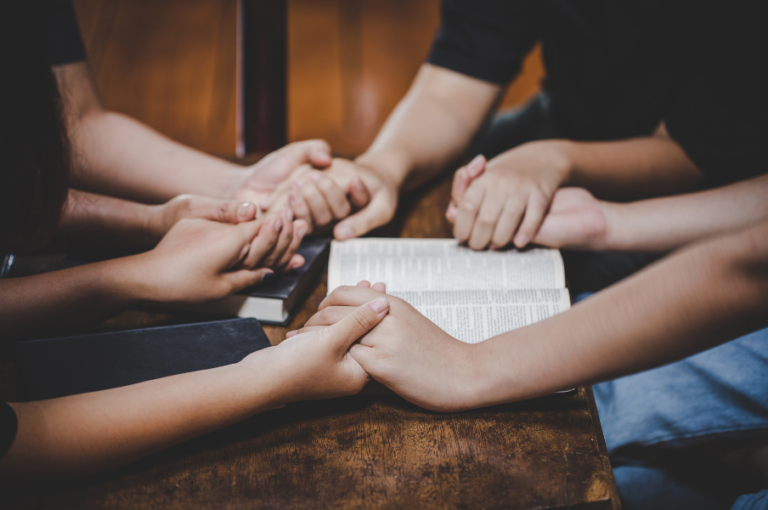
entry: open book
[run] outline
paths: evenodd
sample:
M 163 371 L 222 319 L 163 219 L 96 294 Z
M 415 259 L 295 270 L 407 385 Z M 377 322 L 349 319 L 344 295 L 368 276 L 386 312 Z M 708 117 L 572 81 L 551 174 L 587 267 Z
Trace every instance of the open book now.
M 469 343 L 477 343 L 504 332 L 547 318 L 570 308 L 570 297 L 565 285 L 563 262 L 559 250 L 539 249 L 478 252 L 458 245 L 456 239 L 410 239 L 364 238 L 332 243 L 328 276 L 328 293 L 342 285 L 354 285 L 362 279 L 387 283 L 387 293 L 405 300 L 445 331 L 460 340 Z

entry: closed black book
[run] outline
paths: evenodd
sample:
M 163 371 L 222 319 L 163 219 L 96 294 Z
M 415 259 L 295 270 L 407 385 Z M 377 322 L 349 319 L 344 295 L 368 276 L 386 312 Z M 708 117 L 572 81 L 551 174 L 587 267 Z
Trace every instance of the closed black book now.
M 253 317 L 264 323 L 286 326 L 296 312 L 301 300 L 324 269 L 328 260 L 330 242 L 330 238 L 314 238 L 303 240 L 297 252 L 305 258 L 305 264 L 300 268 L 284 273 L 273 275 L 261 283 L 225 298 L 197 305 L 184 305 L 177 308 L 240 317 Z
M 27 390 L 26 397 L 31 400 L 45 399 L 108 389 L 178 374 L 228 365 L 238 362 L 251 353 L 272 345 L 256 319 L 229 319 L 203 323 L 141 329 L 80 336 L 21 341 L 16 343 L 16 352 Z

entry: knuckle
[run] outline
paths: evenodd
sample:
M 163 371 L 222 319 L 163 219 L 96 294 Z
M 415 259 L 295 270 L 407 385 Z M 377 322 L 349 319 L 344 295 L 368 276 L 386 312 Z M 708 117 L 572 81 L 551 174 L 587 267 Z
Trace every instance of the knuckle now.
M 477 208 L 477 204 L 473 201 L 465 198 L 460 202 L 459 209 L 463 211 L 464 212 L 470 213 L 474 213 Z

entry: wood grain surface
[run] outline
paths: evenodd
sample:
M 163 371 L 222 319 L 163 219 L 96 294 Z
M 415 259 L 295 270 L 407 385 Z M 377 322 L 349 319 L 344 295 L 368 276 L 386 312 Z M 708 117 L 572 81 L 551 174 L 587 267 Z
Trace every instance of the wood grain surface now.
M 417 408 L 379 386 L 372 385 L 359 396 L 328 401 L 295 403 L 254 417 L 236 425 L 183 444 L 133 464 L 95 477 L 58 484 L 15 489 L 0 500 L 2 508 L 227 509 L 256 508 L 492 508 L 523 509 L 581 508 L 620 508 L 590 388 L 580 388 L 576 396 L 557 396 L 455 414 L 437 414 Z M 395 222 L 373 234 L 421 237 L 447 237 L 451 230 L 442 215 L 448 200 L 451 175 L 446 175 L 434 184 L 403 198 Z M 201 315 L 171 315 L 129 311 L 101 325 L 96 329 L 118 329 L 201 320 Z M 324 279 L 307 299 L 291 327 L 298 327 L 316 310 L 326 291 Z M 2 395 L 9 399 L 16 393 L 12 358 L 6 358 L 2 367 Z M 284 339 L 287 328 L 265 327 L 274 345 Z

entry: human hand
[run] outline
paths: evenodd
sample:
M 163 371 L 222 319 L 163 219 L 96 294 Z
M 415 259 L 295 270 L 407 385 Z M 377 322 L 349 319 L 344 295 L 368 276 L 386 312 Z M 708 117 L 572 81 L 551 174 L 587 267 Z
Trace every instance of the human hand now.
M 326 142 L 318 139 L 291 143 L 269 154 L 246 170 L 233 187 L 231 193 L 231 198 L 242 201 L 249 201 L 258 205 L 263 211 L 271 208 L 268 199 L 283 182 L 298 168 L 303 165 L 325 168 L 331 163 L 330 148 Z
M 615 208 L 613 204 L 597 200 L 593 195 L 583 188 L 560 188 L 555 194 L 548 212 L 543 221 L 533 241 L 538 244 L 555 248 L 602 250 L 608 246 L 610 232 L 614 229 L 615 219 Z
M 220 222 L 236 224 L 245 221 L 253 220 L 257 214 L 257 209 L 254 203 L 235 200 L 224 200 L 188 194 L 184 194 L 176 197 L 163 204 L 147 207 L 147 215 L 144 221 L 146 231 L 151 241 L 150 246 L 155 246 L 179 220 L 186 218 L 190 219 L 197 218 Z
M 387 295 L 390 305 L 389 314 L 383 321 L 350 347 L 349 353 L 369 375 L 411 402 L 427 409 L 443 412 L 450 412 L 476 407 L 474 383 L 482 378 L 473 356 L 473 346 L 459 341 L 447 334 L 405 301 Z M 323 300 L 317 312 L 296 335 L 321 331 L 346 318 L 362 303 L 384 296 L 376 290 L 381 284 L 369 288 L 362 282 L 356 287 L 339 287 Z
M 489 245 L 500 248 L 512 242 L 519 248 L 526 246 L 535 236 L 554 193 L 567 177 L 570 167 L 565 143 L 557 139 L 527 143 L 502 154 L 483 165 L 482 158 L 477 158 L 455 176 L 453 194 L 454 209 L 450 208 L 446 214 L 449 220 L 454 220 L 454 236 L 462 242 L 466 241 L 474 249 L 483 249 Z
M 347 217 L 351 212 L 368 204 L 369 200 L 369 193 L 362 180 L 350 165 L 344 165 L 345 160 L 335 159 L 331 167 L 322 171 L 314 170 L 307 165 L 303 165 L 295 170 L 275 191 L 265 202 L 270 208 L 290 206 L 297 218 L 305 220 L 311 227 L 323 227 L 334 221 Z
M 347 218 L 339 222 L 334 228 L 334 237 L 339 240 L 347 239 L 360 236 L 391 221 L 396 211 L 398 199 L 398 188 L 394 181 L 384 171 L 366 164 L 340 159 L 334 159 L 332 166 L 326 172 L 338 182 L 347 183 L 351 190 L 357 186 L 357 194 L 350 193 L 353 205 L 359 210 Z
M 285 340 L 271 351 L 272 363 L 282 367 L 278 372 L 289 375 L 281 386 L 282 402 L 305 400 L 334 398 L 358 393 L 369 380 L 368 375 L 349 353 L 349 347 L 379 323 L 389 313 L 389 304 L 386 297 L 378 296 L 370 301 L 350 310 L 346 316 L 331 326 L 295 335 Z M 244 359 L 242 363 L 246 364 L 261 353 L 257 352 Z
M 176 223 L 156 247 L 148 252 L 126 258 L 130 273 L 126 276 L 127 285 L 132 286 L 135 296 L 143 300 L 167 303 L 196 303 L 222 298 L 232 293 L 262 281 L 265 275 L 274 272 L 270 267 L 263 267 L 273 260 L 273 265 L 283 263 L 290 243 L 283 248 L 284 253 L 277 253 L 281 244 L 283 221 L 282 217 L 277 216 L 265 221 L 255 220 L 234 225 L 199 219 L 183 219 Z M 296 261 L 289 259 L 288 266 L 304 260 Z

